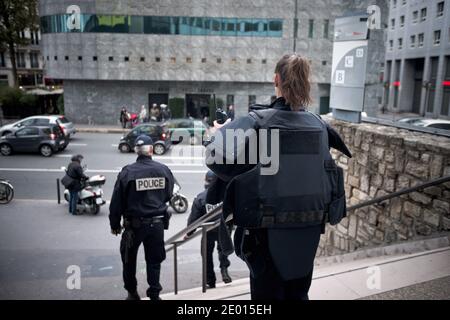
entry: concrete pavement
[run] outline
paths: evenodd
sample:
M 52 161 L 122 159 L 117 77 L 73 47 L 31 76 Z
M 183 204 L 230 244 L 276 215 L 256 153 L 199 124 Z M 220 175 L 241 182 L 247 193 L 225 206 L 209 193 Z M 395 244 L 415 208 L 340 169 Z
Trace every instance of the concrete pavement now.
M 450 243 L 447 235 L 437 239 L 428 239 L 420 242 L 423 248 L 428 247 L 434 249 L 415 252 L 419 245 L 417 241 L 399 245 L 387 246 L 383 252 L 392 254 L 384 254 L 370 257 L 377 252 L 372 249 L 337 257 L 318 258 L 309 295 L 311 300 L 343 300 L 366 299 L 450 299 L 450 287 L 445 285 L 449 283 L 450 271 Z M 182 291 L 177 296 L 172 293 L 163 295 L 163 299 L 190 300 L 202 299 L 209 300 L 246 300 L 250 299 L 248 278 L 243 278 L 226 285 L 222 284 L 215 289 L 209 290 L 203 294 L 200 287 Z M 431 290 L 426 294 L 420 294 L 426 289 Z M 365 255 L 369 257 L 364 258 L 357 258 Z

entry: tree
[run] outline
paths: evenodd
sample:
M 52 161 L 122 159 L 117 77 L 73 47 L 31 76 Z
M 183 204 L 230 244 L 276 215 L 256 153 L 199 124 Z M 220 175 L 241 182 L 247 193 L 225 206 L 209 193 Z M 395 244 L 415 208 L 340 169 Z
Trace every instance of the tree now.
M 37 0 L 0 0 L 0 50 L 8 50 L 12 67 L 13 77 L 13 86 L 17 87 L 18 83 L 16 57 L 17 46 L 29 44 L 29 39 L 21 38 L 21 33 L 26 29 L 33 31 L 37 31 L 39 26 L 39 22 L 37 8 Z

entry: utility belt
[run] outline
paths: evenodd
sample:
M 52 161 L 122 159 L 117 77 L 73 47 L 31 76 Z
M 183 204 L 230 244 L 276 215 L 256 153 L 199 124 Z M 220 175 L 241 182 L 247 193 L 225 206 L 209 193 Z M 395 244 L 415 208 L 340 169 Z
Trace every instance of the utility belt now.
M 137 229 L 143 226 L 144 225 L 149 225 L 159 223 L 164 223 L 164 216 L 156 216 L 154 217 L 125 217 L 124 220 L 124 226 L 127 230 L 127 228 Z

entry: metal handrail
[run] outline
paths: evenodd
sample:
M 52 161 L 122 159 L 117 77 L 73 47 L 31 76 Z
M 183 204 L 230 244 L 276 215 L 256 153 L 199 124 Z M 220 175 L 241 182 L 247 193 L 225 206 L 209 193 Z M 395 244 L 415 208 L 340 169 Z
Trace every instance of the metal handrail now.
M 208 222 L 211 220 L 218 217 L 222 212 L 223 204 L 220 204 L 210 212 L 198 219 L 188 226 L 177 233 L 169 239 L 165 241 L 165 246 L 172 245 L 166 251 L 174 250 L 174 293 L 178 294 L 177 262 L 177 248 L 201 234 L 203 235 L 201 248 L 202 254 L 202 292 L 206 292 L 206 234 L 219 226 L 220 222 L 218 221 Z M 429 187 L 441 184 L 450 181 L 450 176 L 446 176 L 423 183 L 382 196 L 356 204 L 347 208 L 347 212 L 395 198 L 404 194 L 406 194 Z M 185 235 L 193 230 L 194 234 L 185 239 Z M 226 222 L 232 220 L 231 214 L 226 220 Z M 195 230 L 201 228 L 201 230 Z
M 378 203 L 406 194 L 419 190 L 436 185 L 444 183 L 450 181 L 450 176 L 448 176 L 439 178 L 423 183 L 417 185 L 413 187 L 406 188 L 389 194 L 365 201 L 347 208 L 347 211 L 351 211 L 374 204 Z

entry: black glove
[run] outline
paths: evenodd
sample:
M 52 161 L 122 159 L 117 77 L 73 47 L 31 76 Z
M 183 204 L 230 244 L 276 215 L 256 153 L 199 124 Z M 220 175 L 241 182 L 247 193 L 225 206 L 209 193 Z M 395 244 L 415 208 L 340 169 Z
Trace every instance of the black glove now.
M 122 227 L 117 227 L 119 228 L 111 228 L 111 232 L 112 234 L 118 236 L 116 235 L 120 235 L 122 231 Z
M 171 213 L 170 213 L 166 210 L 165 214 L 164 215 L 163 221 L 164 225 L 164 229 L 167 230 L 168 230 L 169 226 L 169 222 L 171 217 Z

